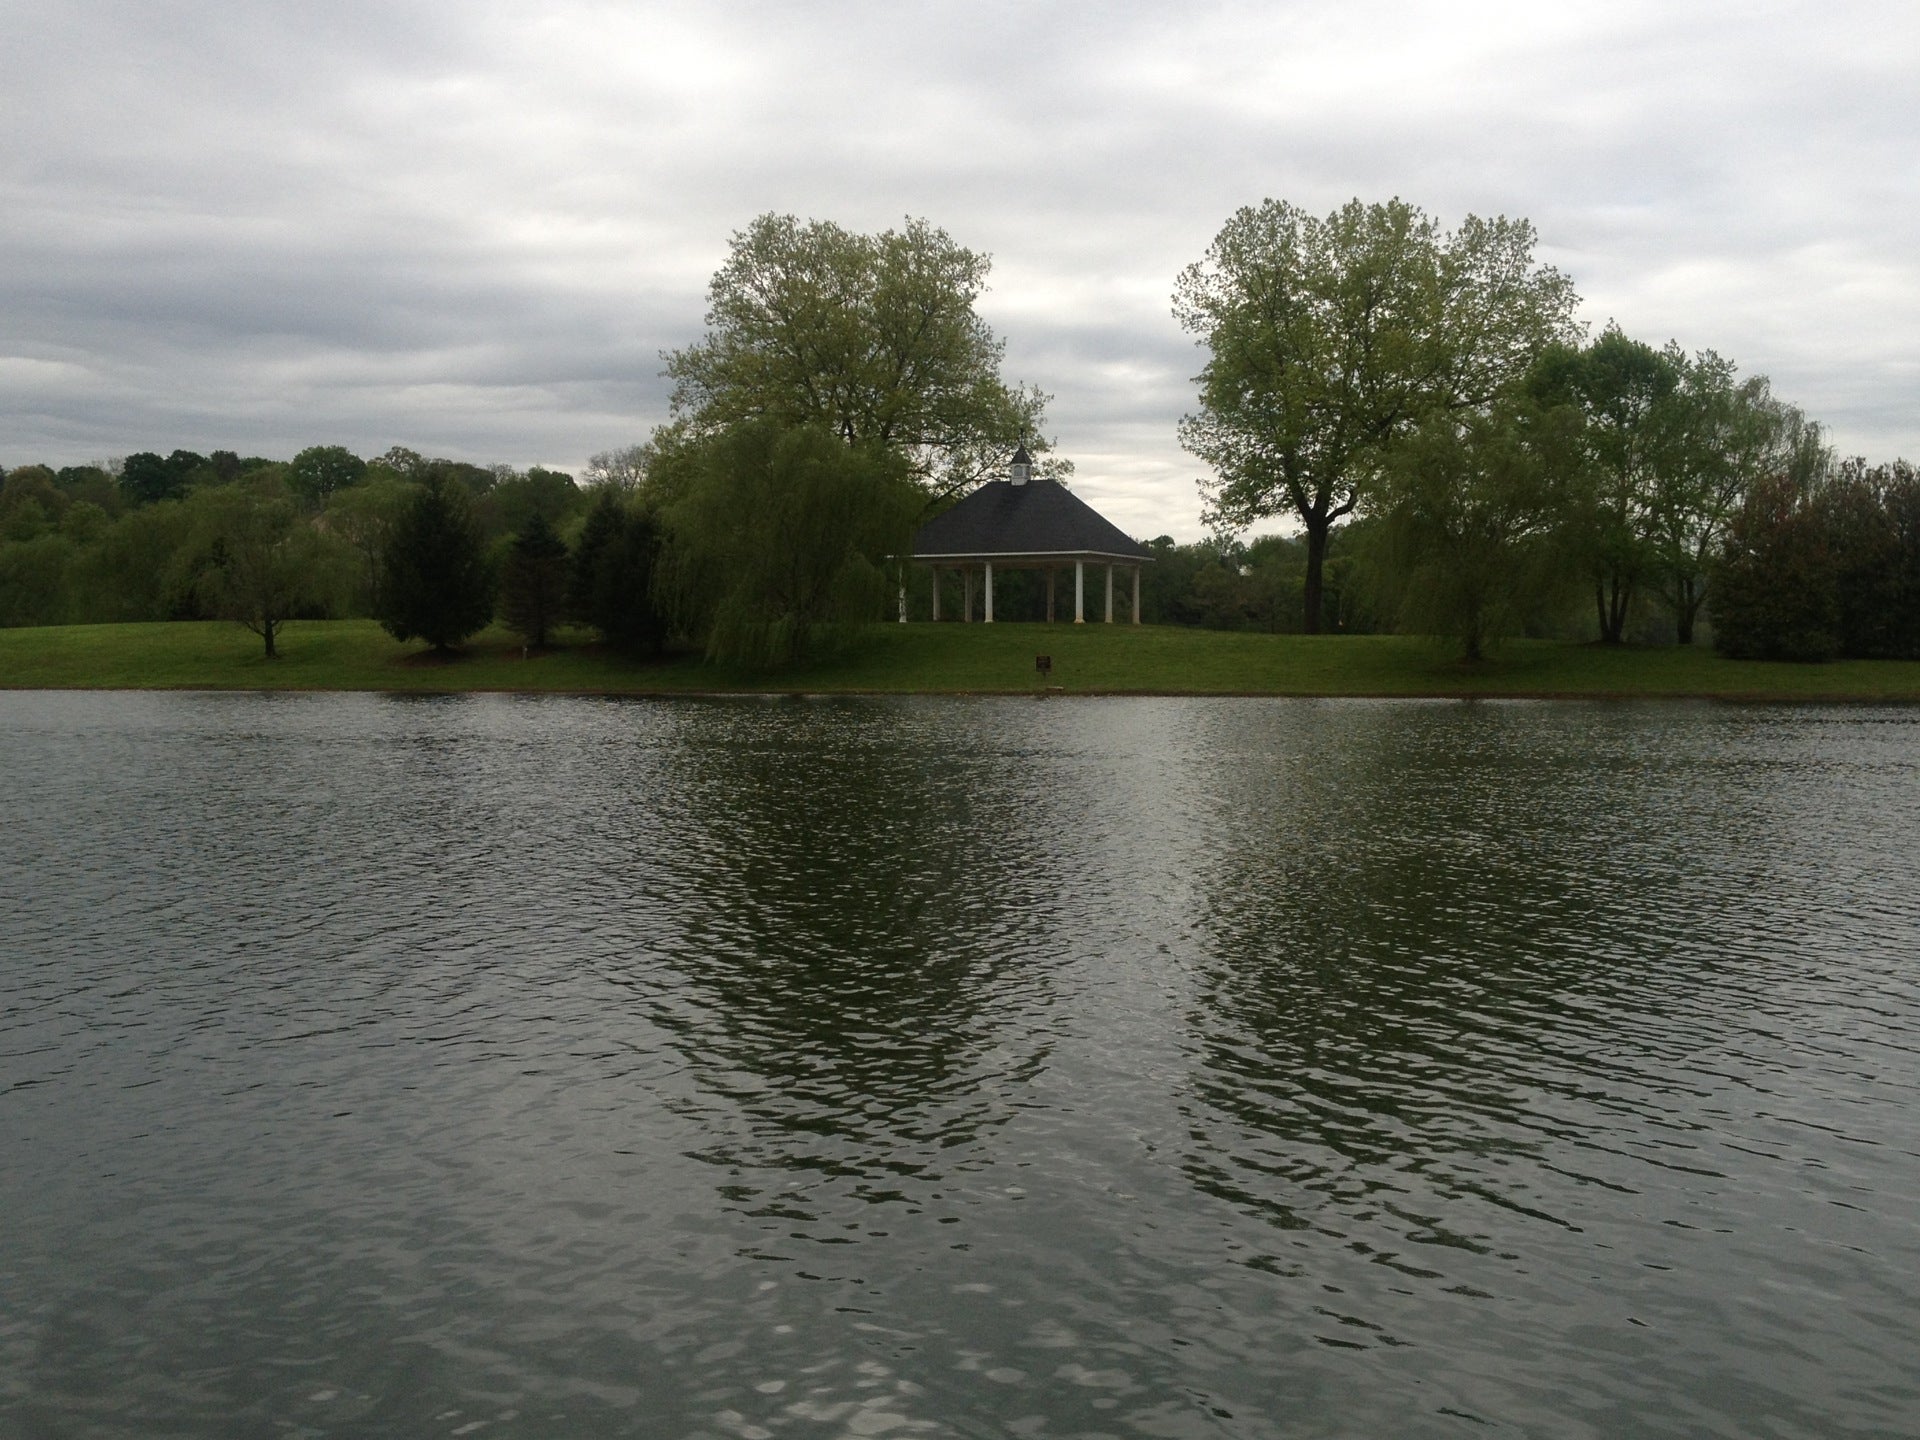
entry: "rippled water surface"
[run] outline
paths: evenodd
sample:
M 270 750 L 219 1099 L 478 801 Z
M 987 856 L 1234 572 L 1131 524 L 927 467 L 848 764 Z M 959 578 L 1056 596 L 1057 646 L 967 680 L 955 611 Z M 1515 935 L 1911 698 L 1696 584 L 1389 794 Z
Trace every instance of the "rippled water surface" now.
M 1920 1432 L 1920 712 L 1842 709 L 1219 700 L 714 702 L 10 693 L 0 695 L 0 1426 L 6 1436 L 1909 1436 Z

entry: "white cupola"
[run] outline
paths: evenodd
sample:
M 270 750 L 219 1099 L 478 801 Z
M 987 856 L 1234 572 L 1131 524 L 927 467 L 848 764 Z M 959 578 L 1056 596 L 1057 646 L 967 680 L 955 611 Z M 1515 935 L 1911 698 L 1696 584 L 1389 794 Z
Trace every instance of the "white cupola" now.
M 1032 468 L 1031 458 L 1022 442 L 1011 458 L 1009 469 L 1009 480 L 1013 486 L 1023 486 L 1031 480 Z

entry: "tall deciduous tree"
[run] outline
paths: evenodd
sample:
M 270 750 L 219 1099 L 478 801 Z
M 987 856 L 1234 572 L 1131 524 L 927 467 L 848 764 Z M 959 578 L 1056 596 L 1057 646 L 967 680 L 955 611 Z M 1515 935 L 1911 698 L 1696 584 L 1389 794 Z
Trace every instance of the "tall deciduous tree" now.
M 936 494 L 962 490 L 998 471 L 1010 446 L 1023 439 L 1036 452 L 1046 448 L 1040 429 L 1046 397 L 1033 387 L 1010 387 L 999 375 L 1004 346 L 974 310 L 989 273 L 989 257 L 957 245 L 945 232 L 917 219 L 869 237 L 830 223 L 768 213 L 734 236 L 729 257 L 709 285 L 708 333 L 698 344 L 667 354 L 667 374 L 675 381 L 672 410 L 698 440 L 744 421 L 767 420 L 786 427 L 821 426 L 853 446 L 881 447 L 901 454 L 912 474 Z
M 1542 356 L 1530 380 L 1533 393 L 1542 403 L 1572 405 L 1583 417 L 1581 472 L 1574 496 L 1580 551 L 1591 583 L 1601 641 L 1621 644 L 1636 594 L 1654 577 L 1657 556 L 1652 532 L 1656 476 L 1668 446 L 1663 435 L 1663 419 L 1680 384 L 1682 356 L 1674 349 L 1663 351 L 1628 337 L 1613 325 L 1587 347 L 1559 346 Z
M 1771 474 L 1789 474 L 1807 481 L 1827 467 L 1822 431 L 1796 408 L 1773 397 L 1766 376 L 1737 379 L 1735 365 L 1709 350 L 1688 359 L 1671 344 L 1666 353 L 1678 370 L 1679 384 L 1656 413 L 1656 463 L 1648 504 L 1648 534 L 1653 551 L 1653 584 L 1674 617 L 1679 644 L 1693 643 L 1696 620 L 1707 600 L 1709 575 L 1730 523 L 1751 486 Z
M 423 480 L 394 525 L 388 541 L 379 598 L 379 617 L 384 628 L 398 640 L 423 639 L 437 651 L 445 652 L 491 621 L 494 610 L 496 580 L 467 488 L 456 476 L 428 466 Z
M 1211 354 L 1199 377 L 1200 409 L 1181 421 L 1181 442 L 1215 471 L 1203 486 L 1211 522 L 1236 529 L 1264 517 L 1292 516 L 1304 527 L 1308 553 L 1303 601 L 1305 629 L 1320 630 L 1325 559 L 1332 528 L 1373 494 L 1393 443 L 1429 413 L 1482 407 L 1526 370 L 1547 344 L 1573 336 L 1576 297 L 1566 277 L 1533 261 L 1534 230 L 1524 221 L 1470 217 L 1451 233 L 1405 201 L 1366 205 L 1356 199 L 1322 220 L 1287 202 L 1271 201 L 1235 213 L 1203 258 L 1180 274 L 1173 313 Z

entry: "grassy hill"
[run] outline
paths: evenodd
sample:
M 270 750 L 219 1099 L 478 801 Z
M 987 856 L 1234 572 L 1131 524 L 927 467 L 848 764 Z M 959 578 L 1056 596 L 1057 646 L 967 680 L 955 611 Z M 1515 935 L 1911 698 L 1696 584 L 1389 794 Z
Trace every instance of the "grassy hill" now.
M 266 661 L 257 638 L 230 623 L 192 622 L 0 630 L 0 688 L 141 688 L 567 692 L 661 694 L 698 692 L 1097 693 L 1492 696 L 1711 696 L 1748 699 L 1920 701 L 1920 663 L 1849 661 L 1815 666 L 1728 661 L 1703 648 L 1614 648 L 1540 641 L 1512 641 L 1488 662 L 1467 667 L 1444 648 L 1412 637 L 1284 636 L 1153 627 L 1014 624 L 873 625 L 840 651 L 795 670 L 758 673 L 712 666 L 688 655 L 653 664 L 610 655 L 578 638 L 547 653 L 525 656 L 517 640 L 496 627 L 449 661 L 394 642 L 370 621 L 298 622 L 283 632 L 281 658 Z M 1036 676 L 1035 656 L 1052 656 L 1051 679 Z

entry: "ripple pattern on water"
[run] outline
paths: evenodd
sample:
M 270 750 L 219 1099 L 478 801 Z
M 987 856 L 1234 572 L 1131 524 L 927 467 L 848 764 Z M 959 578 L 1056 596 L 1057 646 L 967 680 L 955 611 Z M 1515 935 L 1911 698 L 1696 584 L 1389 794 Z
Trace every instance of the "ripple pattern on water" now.
M 1911 712 L 1685 706 L 1226 701 L 691 701 L 0 694 L 0 1218 L 0 1431 L 54 1435 L 619 1433 L 651 1436 L 1906 1435 L 1919 1408 L 1918 1351 L 1920 924 L 1912 855 L 1920 824 L 1920 726 Z

